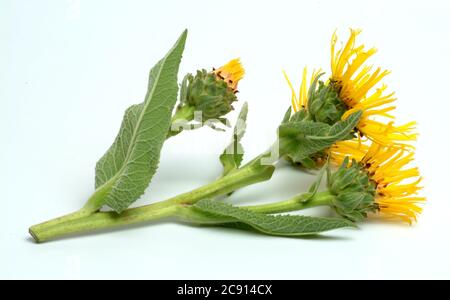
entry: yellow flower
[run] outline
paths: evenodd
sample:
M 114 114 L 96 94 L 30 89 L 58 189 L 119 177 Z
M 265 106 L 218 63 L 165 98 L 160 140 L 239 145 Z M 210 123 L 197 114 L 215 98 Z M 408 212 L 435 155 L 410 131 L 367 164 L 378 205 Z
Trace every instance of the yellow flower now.
M 417 135 L 414 131 L 415 122 L 411 122 L 401 126 L 395 126 L 393 121 L 383 122 L 379 119 L 395 119 L 392 115 L 388 114 L 396 107 L 392 104 L 395 100 L 394 93 L 385 94 L 386 86 L 385 84 L 371 92 L 389 72 L 380 68 L 372 71 L 373 67 L 365 64 L 368 58 L 372 56 L 376 51 L 375 47 L 365 50 L 365 45 L 356 45 L 356 39 L 361 30 L 350 30 L 350 37 L 344 46 L 336 51 L 337 35 L 333 33 L 331 44 L 331 76 L 328 84 L 334 88 L 338 93 L 340 98 L 346 105 L 349 108 L 343 116 L 345 118 L 357 110 L 361 110 L 363 115 L 357 127 L 359 134 L 379 144 L 387 146 L 408 144 L 407 142 L 415 140 Z
M 221 79 L 225 81 L 230 88 L 235 92 L 237 92 L 237 89 L 238 83 L 243 77 L 245 73 L 245 71 L 241 63 L 239 58 L 237 58 L 230 61 L 226 64 L 219 68 L 214 70 L 214 74 Z
M 332 147 L 332 159 L 334 163 L 341 164 L 346 156 L 360 164 L 367 172 L 370 178 L 376 184 L 375 204 L 376 202 L 379 212 L 389 217 L 399 218 L 409 223 L 416 220 L 417 215 L 423 210 L 419 205 L 425 201 L 425 197 L 420 197 L 416 195 L 420 189 L 419 183 L 421 179 L 418 168 L 406 167 L 413 159 L 414 153 L 401 148 L 391 147 L 386 147 L 373 143 L 369 146 L 356 140 L 341 143 Z
M 396 100 L 393 93 L 386 93 L 387 86 L 383 84 L 377 87 L 389 72 L 378 68 L 372 72 L 372 66 L 366 65 L 366 60 L 376 52 L 375 47 L 365 51 L 364 45 L 356 45 L 356 39 L 360 30 L 351 30 L 349 39 L 341 49 L 336 50 L 337 36 L 333 34 L 331 45 L 331 75 L 326 84 L 328 88 L 333 89 L 344 104 L 346 109 L 342 116 L 343 120 L 353 113 L 359 110 L 363 112 L 361 119 L 356 128 L 359 139 L 364 138 L 385 146 L 394 146 L 402 148 L 405 144 L 413 148 L 409 143 L 417 138 L 415 131 L 416 122 L 410 122 L 400 126 L 394 125 L 394 117 L 390 114 L 396 107 L 392 104 Z M 291 82 L 286 73 L 284 75 L 292 93 L 291 99 L 293 111 L 298 111 L 306 107 L 308 102 L 309 86 L 314 82 L 321 71 L 314 71 L 310 79 L 307 78 L 307 69 L 304 67 L 301 85 L 297 94 Z

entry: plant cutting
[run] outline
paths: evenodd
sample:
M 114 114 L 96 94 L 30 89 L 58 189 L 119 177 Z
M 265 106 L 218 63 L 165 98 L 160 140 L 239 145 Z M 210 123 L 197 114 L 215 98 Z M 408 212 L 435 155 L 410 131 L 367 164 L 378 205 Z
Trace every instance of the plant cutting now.
M 217 129 L 218 124 L 226 124 L 225 115 L 233 109 L 232 105 L 236 100 L 237 85 L 245 73 L 239 61 L 233 60 L 214 71 L 199 70 L 195 75 L 187 74 L 182 81 L 179 93 L 177 75 L 187 35 L 185 30 L 170 51 L 150 70 L 147 94 L 143 103 L 131 106 L 126 112 L 117 138 L 96 166 L 96 190 L 79 211 L 30 227 L 30 233 L 38 243 L 77 233 L 82 233 L 173 217 L 181 221 L 202 225 L 236 227 L 276 236 L 304 236 L 344 227 L 353 227 L 371 214 L 379 212 L 408 221 L 414 220 L 425 198 L 416 196 L 420 179 L 417 169 L 402 169 L 412 160 L 414 148 L 410 144 L 416 137 L 413 122 L 399 126 L 393 124 L 393 94 L 384 94 L 386 86 L 375 88 L 388 73 L 379 69 L 373 71 L 364 63 L 376 50 L 365 50 L 363 45 L 356 45 L 356 38 L 360 31 L 351 30 L 350 37 L 346 44 L 336 51 L 337 36 L 333 34 L 331 73 L 329 80 L 322 81 L 323 73 L 314 71 L 308 85 L 306 68 L 298 96 L 287 76 L 292 92 L 292 104 L 281 121 L 274 142 L 266 151 L 244 163 L 241 140 L 245 132 L 245 123 L 248 111 L 247 103 L 243 104 L 229 145 L 219 157 L 224 171 L 218 179 L 206 185 L 163 201 L 135 208 L 127 208 L 144 193 L 157 169 L 160 152 L 166 139 L 175 136 L 184 130 L 197 128 L 207 124 Z M 279 159 L 286 159 L 294 165 L 309 169 L 320 169 L 317 180 L 306 193 L 301 193 L 290 199 L 267 204 L 250 206 L 234 206 L 223 201 L 229 194 L 243 187 L 271 179 Z M 331 207 L 338 216 L 331 218 L 284 214 L 285 213 L 323 205 Z M 323 192 L 318 189 L 324 173 L 327 173 L 327 188 Z M 202 115 L 201 121 L 196 120 L 195 114 Z M 389 119 L 385 123 L 380 118 Z M 403 183 L 410 179 L 415 181 Z

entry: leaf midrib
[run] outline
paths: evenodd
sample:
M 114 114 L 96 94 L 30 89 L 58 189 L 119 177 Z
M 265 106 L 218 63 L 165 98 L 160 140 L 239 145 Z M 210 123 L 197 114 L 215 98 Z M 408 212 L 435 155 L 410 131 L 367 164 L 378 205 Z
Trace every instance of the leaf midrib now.
M 351 128 L 351 124 L 349 124 L 346 126 L 340 131 L 333 135 L 322 136 L 318 136 L 306 135 L 306 137 L 311 139 L 314 140 L 319 140 L 330 139 L 336 138 L 342 135 L 342 132 L 347 131 L 350 126 Z M 357 112 L 354 113 L 357 114 Z
M 119 170 L 111 178 L 98 188 L 99 189 L 108 185 L 110 185 L 109 188 L 112 187 L 112 183 L 116 180 L 123 171 L 130 157 L 137 135 L 138 130 L 140 127 L 141 123 L 144 113 L 145 109 L 148 107 L 149 103 L 148 99 L 151 99 L 156 88 L 156 84 L 152 86 L 151 92 L 146 95 L 145 100 L 135 127 L 133 131 L 132 138 L 130 141 L 126 156 Z M 156 83 L 158 82 L 162 71 L 162 67 L 167 59 L 167 55 L 158 63 L 162 63 L 158 71 L 154 81 Z

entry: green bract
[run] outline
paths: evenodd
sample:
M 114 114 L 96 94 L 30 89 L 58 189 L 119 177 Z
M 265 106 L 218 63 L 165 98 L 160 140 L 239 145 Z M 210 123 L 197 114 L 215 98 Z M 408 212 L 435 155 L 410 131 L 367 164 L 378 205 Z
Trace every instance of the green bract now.
M 370 180 L 367 173 L 359 164 L 354 161 L 350 164 L 348 158 L 347 158 L 335 173 L 328 172 L 328 190 L 335 197 L 331 204 L 335 209 L 338 214 L 353 221 L 360 221 L 367 217 L 367 213 L 376 211 L 377 207 L 374 201 L 376 187 L 375 183 Z
M 187 105 L 195 108 L 195 110 L 202 113 L 202 118 L 205 122 L 210 119 L 218 119 L 230 112 L 233 108 L 232 103 L 238 100 L 233 90 L 229 87 L 225 81 L 219 78 L 214 73 L 203 70 L 198 70 L 195 76 L 188 74 L 183 82 L 183 88 L 186 92 L 182 94 L 181 101 L 182 105 Z
M 308 107 L 308 112 L 311 116 L 314 121 L 320 122 L 332 125 L 341 120 L 344 113 L 346 112 L 347 108 L 343 101 L 338 97 L 338 93 L 333 89 L 325 84 L 321 81 L 319 81 L 317 90 L 315 90 L 316 82 L 311 87 L 312 91 L 308 99 L 309 102 Z
M 220 160 L 224 168 L 222 176 L 224 176 L 235 170 L 239 168 L 241 164 L 243 159 L 244 151 L 241 142 L 242 137 L 245 133 L 246 126 L 246 122 L 248 111 L 248 104 L 244 103 L 242 107 L 241 111 L 237 120 L 235 128 L 233 130 L 233 134 L 232 139 L 229 145 L 225 148 L 224 152 L 220 156 Z

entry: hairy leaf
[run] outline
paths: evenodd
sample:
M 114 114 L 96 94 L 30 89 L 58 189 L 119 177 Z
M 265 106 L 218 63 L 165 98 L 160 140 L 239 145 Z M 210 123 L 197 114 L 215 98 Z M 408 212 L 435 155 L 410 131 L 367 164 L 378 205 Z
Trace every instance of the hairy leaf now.
M 351 138 L 353 130 L 361 118 L 362 112 L 358 111 L 351 115 L 345 120 L 337 122 L 335 125 L 331 126 L 325 123 L 308 121 L 292 122 L 280 125 L 279 130 L 280 139 L 285 148 L 283 151 L 291 157 L 294 162 L 300 162 L 309 156 L 327 148 L 339 141 Z
M 316 179 L 309 189 L 307 193 L 302 194 L 302 196 L 300 200 L 302 202 L 307 202 L 313 198 L 317 193 L 319 189 L 321 183 L 326 170 L 328 169 L 329 162 L 327 159 L 327 161 L 323 167 L 320 170 L 318 174 Z
M 106 188 L 104 203 L 117 212 L 121 212 L 142 195 L 150 182 L 158 166 L 161 149 L 171 123 L 171 114 L 177 99 L 178 86 L 177 79 L 177 74 L 185 43 L 187 31 L 185 31 L 165 57 L 156 64 L 150 72 L 147 94 L 143 103 L 131 106 L 126 112 L 119 132 L 113 144 L 96 165 L 96 188 Z
M 266 234 L 280 236 L 300 236 L 311 235 L 330 230 L 346 227 L 354 227 L 354 224 L 344 219 L 336 218 L 324 218 L 303 216 L 287 215 L 269 215 L 253 212 L 247 209 L 234 206 L 222 202 L 211 200 L 203 200 L 196 203 L 193 207 L 211 216 L 215 216 L 219 219 L 222 218 L 227 221 L 223 224 L 228 224 L 236 222 L 245 224 L 258 231 Z

